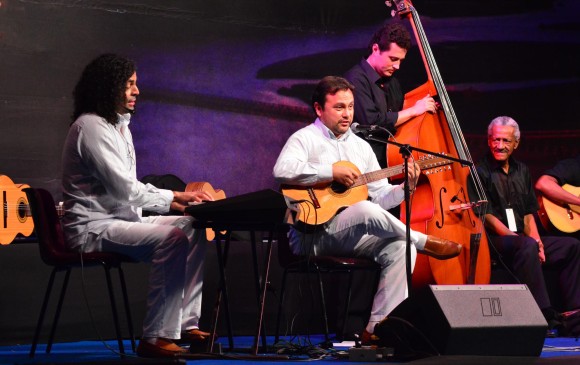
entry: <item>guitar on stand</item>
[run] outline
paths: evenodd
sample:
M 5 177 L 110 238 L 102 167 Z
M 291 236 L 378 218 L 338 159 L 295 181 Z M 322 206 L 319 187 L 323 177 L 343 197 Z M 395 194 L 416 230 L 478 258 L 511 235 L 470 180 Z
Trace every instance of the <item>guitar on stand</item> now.
M 2 202 L 2 208 L 0 214 L 0 244 L 7 245 L 11 243 L 19 233 L 25 236 L 30 236 L 34 229 L 34 224 L 31 216 L 27 198 L 22 189 L 29 187 L 27 184 L 16 184 L 8 177 L 4 175 L 0 175 L 0 198 Z
M 540 207 L 538 214 L 544 228 L 549 231 L 554 228 L 564 233 L 574 233 L 580 231 L 580 206 L 563 203 L 557 203 L 539 194 L 538 199 Z M 572 185 L 566 184 L 562 186 L 562 188 L 573 195 L 580 196 L 580 188 Z

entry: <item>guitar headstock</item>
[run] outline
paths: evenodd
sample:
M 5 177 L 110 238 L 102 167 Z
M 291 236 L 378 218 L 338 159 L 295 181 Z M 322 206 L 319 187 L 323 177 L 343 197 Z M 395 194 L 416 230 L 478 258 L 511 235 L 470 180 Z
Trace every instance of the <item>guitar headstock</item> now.
M 387 7 L 391 9 L 391 16 L 394 17 L 397 15 L 402 16 L 410 12 L 412 10 L 410 9 L 412 5 L 410 1 L 406 0 L 386 0 L 385 3 Z
M 418 158 L 416 162 L 425 174 L 430 174 L 436 172 L 440 172 L 446 169 L 450 169 L 450 165 L 452 164 L 452 161 L 435 155 L 427 154 L 428 155 L 423 155 Z M 443 169 L 435 169 L 442 166 L 448 166 Z

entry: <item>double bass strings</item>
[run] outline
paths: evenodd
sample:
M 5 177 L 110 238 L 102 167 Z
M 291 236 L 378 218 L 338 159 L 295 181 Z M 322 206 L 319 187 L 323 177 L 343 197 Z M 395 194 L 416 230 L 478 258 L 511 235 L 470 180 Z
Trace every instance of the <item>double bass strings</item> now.
M 410 6 L 411 13 L 414 21 L 416 31 L 421 41 L 425 54 L 426 60 L 432 73 L 431 77 L 435 85 L 443 110 L 446 115 L 450 129 L 452 135 L 456 146 L 460 145 L 462 149 L 456 148 L 459 157 L 464 160 L 472 162 L 473 163 L 469 166 L 470 172 L 479 201 L 487 201 L 483 186 L 476 171 L 475 167 L 464 137 L 460 131 L 461 129 L 459 123 L 444 85 L 443 80 L 428 42 L 426 41 L 427 37 L 421 23 L 416 9 L 412 6 Z M 483 213 L 480 217 L 483 224 L 485 217 L 485 212 L 488 204 L 484 203 Z

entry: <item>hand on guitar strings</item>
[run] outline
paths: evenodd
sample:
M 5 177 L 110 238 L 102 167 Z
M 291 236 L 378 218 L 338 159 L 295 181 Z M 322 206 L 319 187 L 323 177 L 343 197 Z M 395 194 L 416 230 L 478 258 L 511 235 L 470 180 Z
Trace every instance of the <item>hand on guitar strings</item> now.
M 350 187 L 354 185 L 360 174 L 352 168 L 347 166 L 338 165 L 334 164 L 332 170 L 333 168 L 333 180 L 347 187 Z

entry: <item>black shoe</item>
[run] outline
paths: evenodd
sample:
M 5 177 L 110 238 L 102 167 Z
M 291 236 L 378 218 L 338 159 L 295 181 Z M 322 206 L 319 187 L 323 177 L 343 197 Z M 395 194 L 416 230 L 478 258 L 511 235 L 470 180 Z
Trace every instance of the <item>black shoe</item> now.
M 550 338 L 559 337 L 561 331 L 563 327 L 563 316 L 551 307 L 542 309 L 542 313 L 547 322 L 548 326 L 546 337 Z
M 562 322 L 553 319 L 549 321 L 548 322 L 548 327 L 546 335 L 547 338 L 552 338 L 559 337 L 562 331 L 564 326 Z
M 575 310 L 566 312 L 561 314 L 563 318 L 563 325 L 561 331 L 562 336 L 579 337 L 580 335 L 580 309 Z

